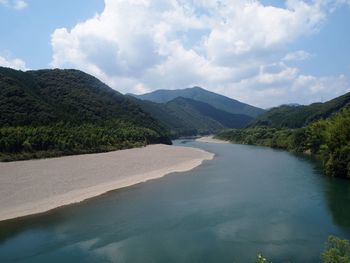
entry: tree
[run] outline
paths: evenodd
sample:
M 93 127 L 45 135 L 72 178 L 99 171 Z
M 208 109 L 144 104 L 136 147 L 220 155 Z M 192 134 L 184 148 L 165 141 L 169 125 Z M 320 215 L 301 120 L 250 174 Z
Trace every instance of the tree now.
M 349 263 L 350 261 L 350 244 L 348 240 L 343 240 L 333 236 L 329 236 L 328 240 L 326 244 L 326 250 L 322 253 L 321 257 L 324 263 Z

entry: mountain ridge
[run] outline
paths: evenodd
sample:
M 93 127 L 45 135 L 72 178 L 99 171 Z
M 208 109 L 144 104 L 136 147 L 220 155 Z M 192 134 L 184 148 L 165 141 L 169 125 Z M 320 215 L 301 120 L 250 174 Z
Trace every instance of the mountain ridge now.
M 20 71 L 9 68 L 0 67 L 0 160 L 15 160 L 48 157 L 73 154 L 107 151 L 142 146 L 152 143 L 162 143 L 171 144 L 168 130 L 164 127 L 150 115 L 142 110 L 139 105 L 133 102 L 125 96 L 109 87 L 94 77 L 79 70 L 61 69 L 29 71 Z
M 165 103 L 178 97 L 182 97 L 191 99 L 203 102 L 208 104 L 218 109 L 234 114 L 242 114 L 250 116 L 255 117 L 265 112 L 264 110 L 228 97 L 206 90 L 200 87 L 194 86 L 196 87 L 182 89 L 170 90 L 161 89 L 148 93 L 140 95 L 127 94 L 143 100 L 147 100 L 160 103 Z
M 323 103 L 319 102 L 313 103 L 309 105 L 296 105 L 298 106 L 283 105 L 273 108 L 263 114 L 259 116 L 249 124 L 249 127 L 254 127 L 263 126 L 277 128 L 300 128 L 305 126 L 315 121 L 329 117 L 343 108 L 350 104 L 350 92 L 342 95 Z
M 166 127 L 171 130 L 173 137 L 182 136 L 187 136 L 201 134 L 215 133 L 222 129 L 229 128 L 241 128 L 246 126 L 252 119 L 252 118 L 246 115 L 234 114 L 217 109 L 206 103 L 182 97 L 178 97 L 166 103 L 158 103 L 146 100 L 141 100 L 134 97 L 131 97 L 134 101 L 140 105 L 142 109 L 150 114 Z

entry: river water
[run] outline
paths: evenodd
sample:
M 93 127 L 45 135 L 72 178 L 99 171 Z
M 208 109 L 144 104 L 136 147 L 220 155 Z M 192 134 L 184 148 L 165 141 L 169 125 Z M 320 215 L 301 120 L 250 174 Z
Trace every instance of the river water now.
M 318 163 L 305 157 L 262 147 L 227 144 L 206 143 L 189 140 L 178 140 L 174 144 L 201 148 L 216 154 L 215 158 L 188 172 L 169 175 L 162 178 L 108 193 L 99 197 L 90 199 L 81 203 L 56 209 L 47 213 L 0 223 L 0 262 L 168 262 L 253 262 L 257 254 L 261 253 L 274 262 L 320 262 L 320 253 L 328 236 L 332 234 L 344 238 L 350 239 L 350 181 L 324 177 Z

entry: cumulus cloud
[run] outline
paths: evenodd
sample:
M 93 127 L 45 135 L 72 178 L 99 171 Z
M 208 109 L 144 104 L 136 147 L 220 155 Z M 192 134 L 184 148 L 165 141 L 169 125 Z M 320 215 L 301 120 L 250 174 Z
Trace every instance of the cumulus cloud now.
M 8 67 L 20 70 L 25 70 L 27 69 L 26 65 L 24 61 L 18 58 L 11 58 L 9 55 L 3 56 L 0 55 L 0 66 L 4 67 Z
M 303 36 L 318 33 L 331 9 L 342 3 L 326 0 L 305 1 L 297 0 L 287 0 L 284 8 L 263 5 L 258 0 L 237 0 L 233 2 L 229 0 L 128 0 L 105 0 L 105 8 L 101 13 L 70 28 L 57 28 L 50 37 L 53 50 L 52 67 L 77 68 L 94 75 L 119 91 L 141 93 L 161 88 L 181 88 L 198 85 L 259 106 L 276 103 L 268 97 L 261 94 L 270 94 L 274 98 L 280 96 L 279 100 L 293 89 L 294 82 L 302 75 L 297 68 L 290 68 L 285 63 L 292 60 L 302 60 L 311 57 L 305 50 L 286 54 L 289 44 Z
M 0 0 L 0 4 L 1 4 L 6 7 L 15 8 L 13 9 L 18 9 L 18 10 L 26 8 L 28 5 L 26 1 L 24 0 Z
M 228 96 L 235 94 L 235 97 L 240 100 L 249 102 L 254 105 L 258 105 L 263 108 L 289 103 L 309 104 L 315 102 L 324 102 L 338 96 L 350 91 L 350 87 L 349 82 L 344 75 L 333 76 L 317 77 L 310 75 L 306 75 L 300 74 L 296 68 L 283 68 L 280 72 L 270 73 L 260 73 L 252 78 L 240 80 L 239 82 L 229 84 L 224 88 L 216 90 Z

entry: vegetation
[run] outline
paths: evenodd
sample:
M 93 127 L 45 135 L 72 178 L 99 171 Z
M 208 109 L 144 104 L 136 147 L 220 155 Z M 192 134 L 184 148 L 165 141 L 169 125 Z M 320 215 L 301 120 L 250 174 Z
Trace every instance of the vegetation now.
M 349 263 L 350 261 L 350 244 L 348 240 L 338 238 L 334 236 L 329 236 L 328 241 L 327 240 L 325 251 L 321 254 L 321 258 L 323 263 Z M 258 254 L 255 263 L 266 263 L 270 262 L 260 254 Z
M 246 115 L 229 113 L 215 108 L 208 104 L 190 99 L 179 97 L 165 103 L 157 103 L 145 100 L 140 100 L 133 98 L 134 102 L 140 105 L 142 109 L 150 114 L 171 131 L 172 137 L 187 136 L 202 134 L 209 134 L 216 133 L 225 128 L 241 128 L 246 126 L 252 119 L 252 118 Z
M 80 71 L 74 70 L 44 70 L 24 72 L 0 67 L 0 156 L 1 160 L 12 160 L 44 157 L 80 153 L 96 152 L 134 147 L 151 143 L 171 143 L 168 130 L 132 101 L 91 76 Z
M 166 103 L 176 98 L 181 97 L 190 99 L 194 100 L 208 104 L 217 109 L 234 114 L 240 114 L 247 115 L 253 118 L 265 112 L 264 110 L 241 102 L 206 90 L 199 87 L 195 87 L 191 88 L 172 90 L 159 90 L 149 93 L 141 95 L 131 95 L 143 100 L 153 101 L 159 103 Z
M 297 152 L 309 153 L 319 156 L 323 162 L 326 175 L 337 177 L 350 178 L 350 107 L 344 109 L 328 119 L 316 121 L 303 128 L 295 129 L 259 127 L 243 129 L 232 129 L 226 130 L 217 135 L 218 138 L 238 143 L 247 144 L 267 146 L 275 148 L 279 148 Z
M 78 125 L 74 125 L 67 123 L 59 123 L 48 126 L 42 126 L 34 127 L 30 126 L 12 127 L 5 127 L 0 129 L 0 161 L 9 161 L 34 158 L 50 157 L 64 155 L 100 152 L 130 148 L 144 146 L 151 143 L 159 142 L 159 135 L 153 130 L 115 121 L 98 125 L 89 123 Z
M 304 127 L 313 122 L 318 120 L 327 118 L 340 110 L 350 104 L 350 92 L 346 94 L 324 103 L 316 103 L 306 106 L 292 106 L 284 105 L 277 107 L 273 108 L 265 113 L 257 117 L 249 126 L 252 127 L 262 127 L 285 128 L 299 128 Z
M 326 245 L 326 250 L 322 253 L 321 257 L 324 263 L 349 263 L 350 261 L 350 244 L 348 240 L 343 240 L 333 236 L 330 236 Z

